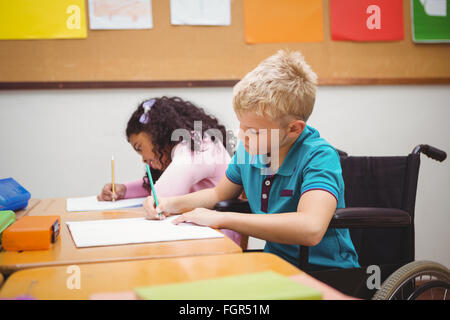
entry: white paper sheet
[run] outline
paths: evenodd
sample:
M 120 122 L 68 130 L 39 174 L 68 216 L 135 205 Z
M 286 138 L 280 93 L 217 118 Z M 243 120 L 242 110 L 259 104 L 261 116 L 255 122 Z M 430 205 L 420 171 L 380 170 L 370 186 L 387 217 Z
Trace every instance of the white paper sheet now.
M 69 211 L 77 211 L 75 212 L 84 211 L 109 210 L 128 208 L 137 207 L 141 206 L 145 199 L 145 197 L 141 198 L 136 198 L 113 201 L 98 201 L 96 196 L 89 196 L 91 197 L 72 198 L 68 198 L 66 202 L 66 210 Z
M 230 0 L 171 0 L 170 4 L 171 24 L 176 25 L 231 25 L 231 11 Z
M 445 17 L 447 14 L 447 0 L 420 0 L 420 1 L 424 7 L 425 13 L 430 16 L 440 16 Z
M 214 238 L 220 238 L 225 236 L 212 228 L 195 225 L 190 223 L 182 223 L 176 226 L 172 222 L 177 216 L 173 216 L 162 220 L 148 220 L 144 218 L 116 219 L 112 219 L 88 221 L 80 221 L 66 222 L 72 235 L 73 240 L 78 248 L 114 245 L 130 244 L 154 242 Z
M 150 29 L 153 27 L 152 12 L 152 5 L 151 0 L 89 0 L 89 7 L 90 29 L 94 30 L 99 29 Z

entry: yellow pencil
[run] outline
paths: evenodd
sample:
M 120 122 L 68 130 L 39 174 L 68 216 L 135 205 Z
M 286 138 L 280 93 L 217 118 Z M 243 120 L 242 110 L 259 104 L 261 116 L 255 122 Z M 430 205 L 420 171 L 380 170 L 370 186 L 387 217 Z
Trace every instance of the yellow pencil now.
M 115 192 L 114 171 L 114 156 L 112 156 L 111 164 L 112 168 L 112 190 L 113 196 L 112 200 L 115 201 L 115 197 L 114 196 Z

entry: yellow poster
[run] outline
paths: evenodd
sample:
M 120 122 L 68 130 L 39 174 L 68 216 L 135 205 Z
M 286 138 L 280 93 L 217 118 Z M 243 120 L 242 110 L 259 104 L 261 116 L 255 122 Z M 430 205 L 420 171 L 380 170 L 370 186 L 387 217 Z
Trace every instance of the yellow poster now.
M 87 38 L 87 31 L 85 9 L 85 0 L 0 0 L 0 39 L 56 39 L 83 38 Z

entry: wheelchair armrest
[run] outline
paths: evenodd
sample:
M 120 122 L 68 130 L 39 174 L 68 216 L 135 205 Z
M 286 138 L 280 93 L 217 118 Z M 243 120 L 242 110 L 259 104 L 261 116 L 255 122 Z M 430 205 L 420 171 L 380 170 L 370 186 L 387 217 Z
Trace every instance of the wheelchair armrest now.
M 252 213 L 251 209 L 247 200 L 236 199 L 232 199 L 232 200 L 221 201 L 215 204 L 214 209 L 214 210 L 224 212 L 229 211 L 233 212 L 246 213 Z
M 389 227 L 405 227 L 411 225 L 411 218 L 408 212 L 400 209 L 388 208 L 355 207 L 353 208 L 349 208 L 337 209 L 329 225 L 330 228 L 366 228 Z
M 366 228 L 389 227 L 405 227 L 411 225 L 411 219 L 408 212 L 400 209 L 388 208 L 356 207 L 350 208 L 337 209 L 329 225 L 330 228 Z M 213 209 L 215 210 L 224 212 L 227 211 L 245 213 L 252 213 L 252 212 L 247 200 L 235 199 L 217 202 Z

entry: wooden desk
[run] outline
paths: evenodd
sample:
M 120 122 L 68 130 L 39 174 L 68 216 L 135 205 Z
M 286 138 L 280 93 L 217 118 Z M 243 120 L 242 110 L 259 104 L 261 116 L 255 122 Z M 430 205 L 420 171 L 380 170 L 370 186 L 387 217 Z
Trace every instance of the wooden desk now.
M 61 229 L 61 239 L 49 250 L 17 252 L 0 251 L 0 272 L 6 275 L 22 269 L 51 266 L 120 261 L 189 256 L 233 253 L 239 253 L 243 250 L 228 237 L 213 239 L 190 240 L 110 246 L 77 249 L 73 241 L 65 221 L 129 218 L 143 216 L 143 208 L 136 208 L 119 211 L 77 212 L 65 212 L 65 199 L 59 199 L 46 199 L 39 202 L 28 214 L 33 215 L 60 215 L 62 224 Z
M 17 220 L 26 215 L 40 203 L 40 200 L 38 199 L 30 199 L 26 208 L 24 209 L 15 211 Z
M 192 281 L 232 275 L 271 270 L 287 276 L 296 275 L 302 271 L 275 255 L 267 253 L 242 253 L 240 254 L 230 254 L 160 259 L 94 264 L 88 264 L 80 265 L 80 289 L 68 289 L 66 283 L 70 275 L 64 266 L 41 268 L 24 270 L 13 273 L 5 282 L 0 292 L 2 298 L 14 297 L 27 293 L 38 299 L 88 299 L 93 294 L 100 292 L 120 292 L 133 290 L 134 287 L 171 283 Z
M 8 278 L 0 292 L 0 298 L 12 298 L 25 294 L 29 294 L 38 299 L 87 299 L 91 298 L 104 299 L 136 299 L 132 290 L 136 287 L 201 280 L 205 279 L 271 270 L 290 277 L 301 284 L 313 287 L 322 292 L 324 299 L 353 299 L 313 278 L 277 256 L 269 253 L 242 253 L 240 254 L 232 254 L 145 260 L 109 263 L 80 265 L 80 289 L 69 289 L 66 284 L 68 279 L 71 275 L 67 273 L 67 267 L 62 266 L 22 270 L 13 274 Z

